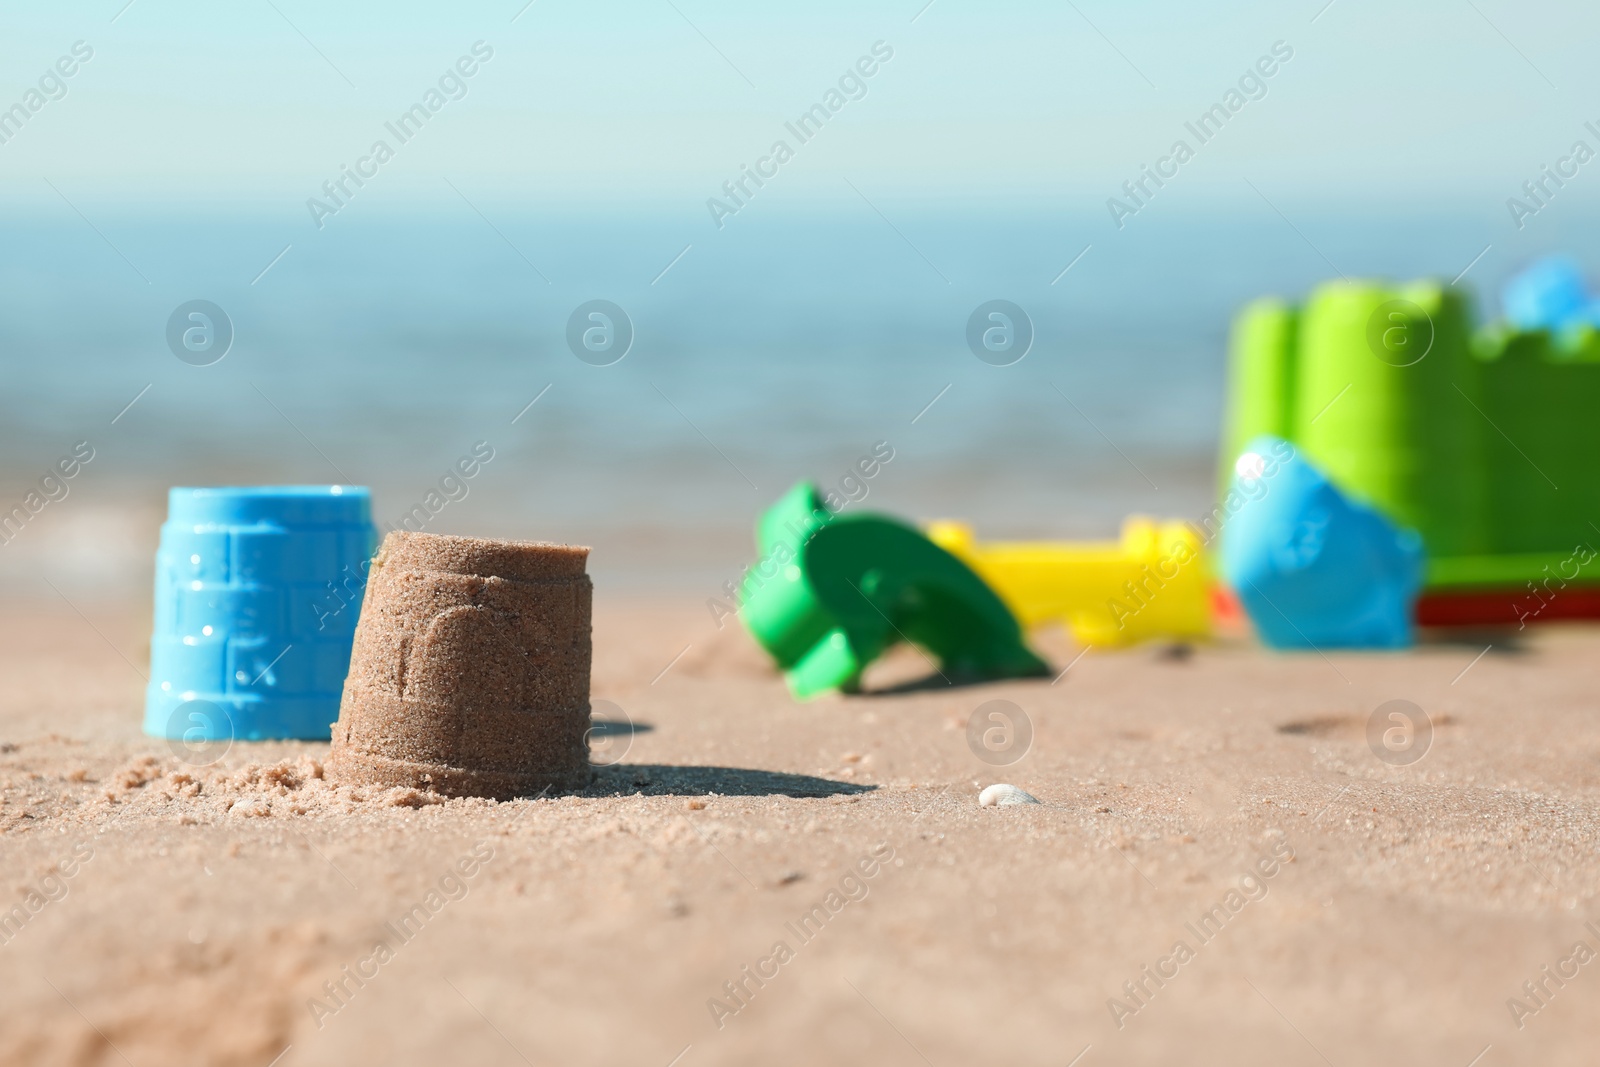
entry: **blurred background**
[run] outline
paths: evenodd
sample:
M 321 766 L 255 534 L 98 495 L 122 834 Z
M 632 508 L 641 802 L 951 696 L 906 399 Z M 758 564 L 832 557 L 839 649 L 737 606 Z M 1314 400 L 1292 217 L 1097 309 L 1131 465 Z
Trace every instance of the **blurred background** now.
M 589 543 L 601 588 L 712 594 L 750 558 L 754 516 L 799 478 L 834 482 L 879 440 L 895 450 L 860 506 L 976 521 L 988 536 L 1109 536 L 1130 510 L 1182 518 L 1210 509 L 1228 321 L 1242 302 L 1270 292 L 1292 297 L 1334 275 L 1459 278 L 1489 318 L 1499 282 L 1540 253 L 1561 250 L 1589 263 L 1600 163 L 1585 164 L 1534 216 L 1515 219 L 1506 202 L 1600 123 L 1592 61 L 1600 11 L 1574 3 L 1453 0 L 1117 5 L 1101 0 L 973 6 L 951 0 L 758 6 L 667 0 L 581 5 L 560 0 L 328 5 L 282 0 L 229 4 L 111 0 L 5 7 L 0 62 L 0 507 L 9 510 L 76 442 L 90 441 L 95 459 L 0 550 L 0 585 L 15 593 L 80 588 L 144 595 L 168 485 L 348 482 L 373 486 L 378 524 L 398 524 L 479 441 L 495 455 L 426 530 Z M 992 367 L 967 348 L 967 318 L 991 299 L 1011 300 L 1032 320 L 1034 344 L 1020 363 Z M 568 317 L 594 298 L 622 307 L 635 334 L 624 359 L 595 367 L 568 348 Z M 216 303 L 234 332 L 225 357 L 203 367 L 176 358 L 167 320 L 192 299 Z M 1277 44 L 1293 54 L 1205 144 L 1186 129 Z M 879 44 L 892 53 L 804 144 L 788 128 Z M 1184 139 L 1195 152 L 1133 215 L 1115 219 L 1106 202 Z M 492 52 L 403 143 L 389 128 L 477 45 Z M 794 156 L 720 220 L 707 205 L 781 139 Z M 394 156 L 333 201 L 324 189 L 383 140 Z

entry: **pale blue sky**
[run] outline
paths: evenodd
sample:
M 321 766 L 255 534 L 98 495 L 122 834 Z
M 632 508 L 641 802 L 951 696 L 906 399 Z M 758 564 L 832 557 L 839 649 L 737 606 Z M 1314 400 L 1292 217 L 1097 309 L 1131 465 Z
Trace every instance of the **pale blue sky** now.
M 984 201 L 1036 195 L 1083 213 L 1103 212 L 1105 198 L 1160 154 L 1276 40 L 1289 41 L 1295 56 L 1161 197 L 1194 205 L 1214 196 L 1250 195 L 1244 177 L 1275 198 L 1389 207 L 1446 200 L 1503 213 L 1504 198 L 1582 135 L 1584 118 L 1600 119 L 1600 81 L 1588 52 L 1600 33 L 1600 11 L 1574 2 L 1490 0 L 1347 0 L 1268 3 L 1109 2 L 981 4 L 952 0 L 857 4 L 829 1 L 766 6 L 693 0 L 639 0 L 602 4 L 538 0 L 512 22 L 524 0 L 438 4 L 137 0 L 114 20 L 124 0 L 6 5 L 0 37 L 0 108 L 17 100 L 76 39 L 90 42 L 96 55 L 0 152 L 0 196 L 28 199 L 51 195 L 42 178 L 99 199 L 164 199 L 277 209 L 303 200 L 360 154 L 476 39 L 490 42 L 496 55 L 362 196 L 374 204 L 437 198 L 442 175 L 485 197 L 561 196 L 562 201 L 703 200 L 783 134 L 782 123 L 818 99 L 876 39 L 891 44 L 896 56 L 761 195 L 770 200 L 850 195 L 842 179 L 907 200 Z

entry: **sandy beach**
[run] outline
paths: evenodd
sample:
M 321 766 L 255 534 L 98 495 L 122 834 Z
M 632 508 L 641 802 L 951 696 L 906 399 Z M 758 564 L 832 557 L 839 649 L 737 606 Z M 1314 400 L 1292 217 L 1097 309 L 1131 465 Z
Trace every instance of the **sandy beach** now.
M 500 803 L 332 788 L 320 777 L 326 743 L 241 743 L 197 757 L 139 733 L 149 618 L 144 604 L 53 600 L 15 607 L 0 620 L 0 843 L 13 910 L 0 938 L 0 1063 L 297 1065 L 411 1061 L 606 1065 L 871 1064 L 1579 1064 L 1591 1062 L 1600 982 L 1577 943 L 1600 949 L 1595 842 L 1600 805 L 1592 677 L 1600 630 L 1573 625 L 1462 638 L 1401 655 L 1276 656 L 1235 638 L 1180 653 L 1152 647 L 1082 656 L 1058 634 L 1039 638 L 1062 677 L 949 689 L 904 648 L 868 676 L 875 693 L 797 705 L 740 626 L 716 630 L 693 598 L 632 600 L 596 596 L 594 698 L 605 727 L 602 768 L 585 794 Z M 1365 739 L 1371 710 L 1396 697 L 1417 702 L 1436 724 L 1427 756 L 1406 767 L 1377 760 Z M 1011 766 L 985 764 L 967 744 L 973 709 L 995 698 L 1015 702 L 1032 722 L 1032 748 Z M 1035 794 L 1040 806 L 980 808 L 980 787 L 1003 780 Z

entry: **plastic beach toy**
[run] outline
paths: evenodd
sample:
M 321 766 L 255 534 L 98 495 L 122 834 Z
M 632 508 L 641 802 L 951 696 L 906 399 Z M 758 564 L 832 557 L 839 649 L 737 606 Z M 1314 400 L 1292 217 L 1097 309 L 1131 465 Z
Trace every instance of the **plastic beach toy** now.
M 970 526 L 946 520 L 929 525 L 929 537 L 973 568 L 999 594 L 1025 627 L 1064 621 L 1080 645 L 1117 646 L 1155 638 L 1203 638 L 1210 634 L 1209 601 L 1210 572 L 1201 536 L 1189 524 L 1134 517 L 1125 521 L 1119 542 L 1045 542 L 979 543 Z
M 1414 531 L 1399 528 L 1376 510 L 1346 498 L 1324 475 L 1282 439 L 1262 436 L 1251 442 L 1239 459 L 1229 506 L 1236 506 L 1222 533 L 1222 571 L 1267 645 L 1277 648 L 1397 648 L 1411 644 L 1413 606 L 1421 585 L 1424 567 L 1421 540 Z
M 1590 564 L 1600 509 L 1600 464 L 1594 463 L 1593 422 L 1600 405 L 1600 330 L 1576 267 L 1558 260 L 1538 263 L 1509 285 L 1505 299 L 1509 319 L 1473 329 L 1468 297 L 1456 287 L 1429 281 L 1400 286 L 1341 280 L 1319 286 L 1299 307 L 1276 300 L 1256 301 L 1239 315 L 1233 333 L 1227 422 L 1220 466 L 1224 493 L 1234 483 L 1234 461 L 1262 433 L 1287 440 L 1350 498 L 1375 507 L 1397 526 L 1421 534 L 1428 567 L 1417 617 L 1426 624 L 1506 623 L 1517 620 L 1600 615 L 1600 568 Z M 1566 591 L 1545 610 L 1553 584 Z
M 829 513 L 812 484 L 801 482 L 772 507 L 758 521 L 757 538 L 761 559 L 750 570 L 742 587 L 742 614 L 752 633 L 784 670 L 793 695 L 803 700 L 834 689 L 858 690 L 863 671 L 877 656 L 902 639 L 914 643 L 939 659 L 939 673 L 951 681 L 1046 675 L 1049 667 L 1024 645 L 1018 623 L 1001 599 L 966 565 L 907 524 L 879 515 Z
M 154 626 L 144 728 L 147 734 L 190 741 L 276 738 L 329 739 L 350 661 L 353 638 L 376 534 L 371 521 L 369 490 L 348 485 L 231 488 L 173 488 L 156 558 Z
M 1555 331 L 1583 322 L 1595 322 L 1600 308 L 1590 296 L 1581 269 L 1572 261 L 1563 257 L 1553 256 L 1538 260 L 1510 279 L 1501 292 L 1506 319 L 1515 327 L 1525 330 L 1543 329 Z

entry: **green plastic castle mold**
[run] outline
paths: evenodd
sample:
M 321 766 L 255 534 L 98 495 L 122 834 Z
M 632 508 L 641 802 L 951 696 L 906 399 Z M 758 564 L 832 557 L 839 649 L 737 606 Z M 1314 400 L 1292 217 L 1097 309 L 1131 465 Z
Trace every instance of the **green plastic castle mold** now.
M 1293 441 L 1344 492 L 1375 506 L 1397 523 L 1420 531 L 1428 558 L 1426 590 L 1448 593 L 1495 588 L 1521 589 L 1571 559 L 1577 545 L 1600 544 L 1600 480 L 1600 335 L 1587 326 L 1553 335 L 1495 325 L 1472 332 L 1468 301 L 1453 288 L 1426 282 L 1394 288 L 1363 282 L 1331 282 L 1316 289 L 1301 308 L 1268 299 L 1248 305 L 1235 322 L 1231 346 L 1229 404 L 1221 471 L 1226 486 L 1243 443 L 1265 432 Z M 1600 583 L 1600 569 L 1575 580 Z
M 761 516 L 756 530 L 760 558 L 744 579 L 741 598 L 743 618 L 754 636 L 784 671 L 793 695 L 804 700 L 832 690 L 857 691 L 866 666 L 902 639 L 915 644 L 937 659 L 939 673 L 949 682 L 1045 675 L 1049 667 L 1024 645 L 1019 623 L 996 594 L 966 565 L 909 525 L 875 514 L 830 514 L 812 484 L 800 483 Z

